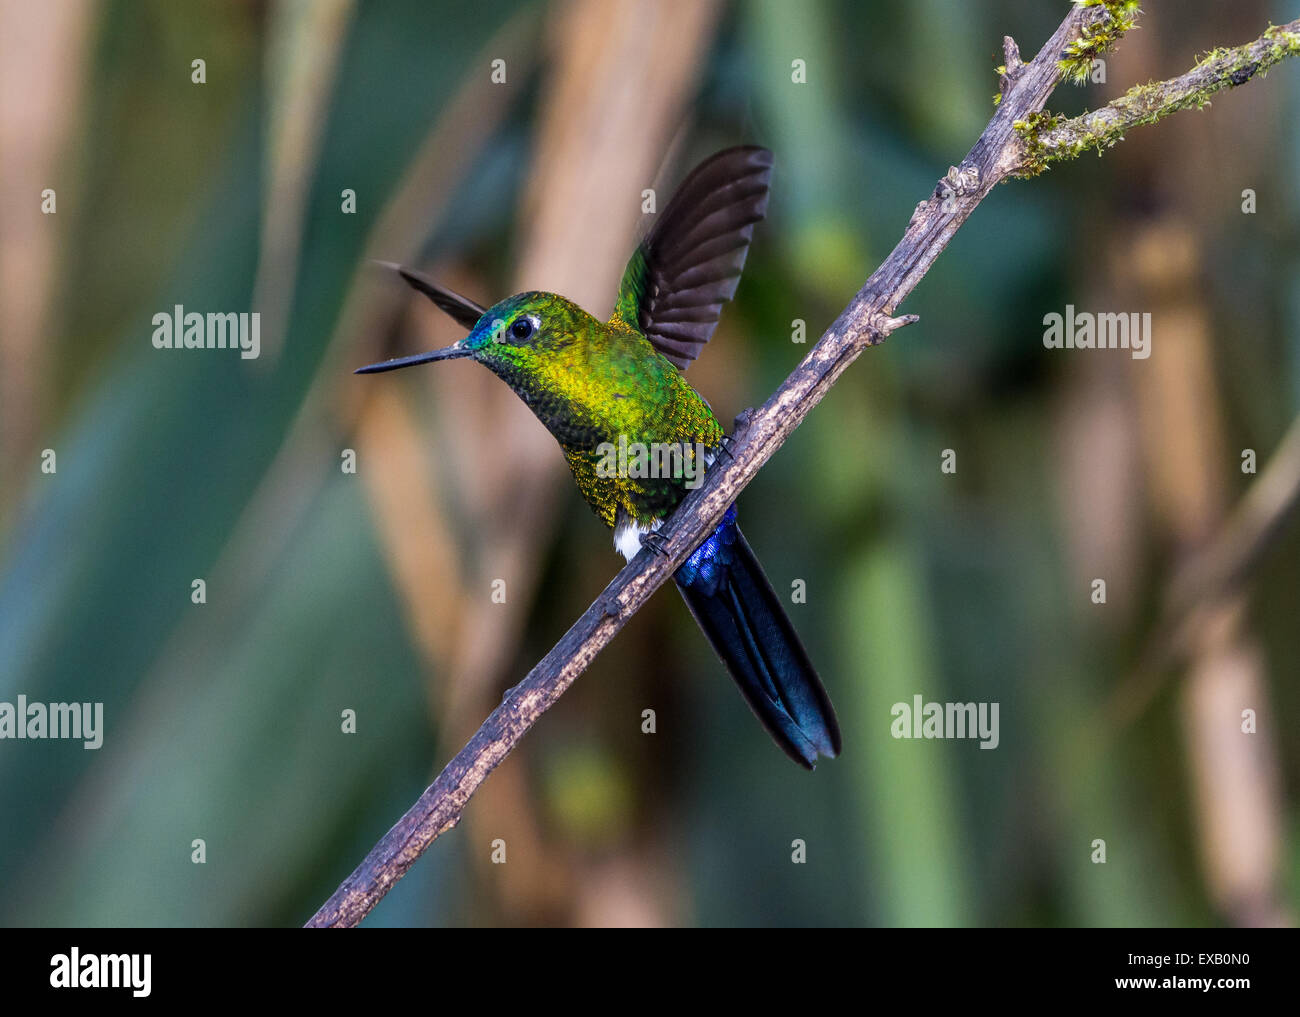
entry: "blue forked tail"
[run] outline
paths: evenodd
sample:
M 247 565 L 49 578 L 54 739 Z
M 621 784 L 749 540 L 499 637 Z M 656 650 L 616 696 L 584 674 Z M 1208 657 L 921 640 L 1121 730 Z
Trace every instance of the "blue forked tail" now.
M 690 610 L 756 715 L 781 748 L 795 761 L 812 770 L 819 755 L 834 757 L 840 752 L 840 732 L 831 702 L 776 594 L 736 523 L 736 513 L 733 505 L 714 532 L 677 571 L 675 581 Z

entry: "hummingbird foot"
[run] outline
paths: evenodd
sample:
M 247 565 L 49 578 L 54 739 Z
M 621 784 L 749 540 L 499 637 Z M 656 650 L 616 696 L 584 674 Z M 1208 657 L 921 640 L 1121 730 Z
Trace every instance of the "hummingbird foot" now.
M 641 543 L 643 548 L 647 548 L 655 554 L 663 556 L 667 556 L 667 538 L 660 532 L 656 530 L 645 533 L 641 538 Z
M 724 454 L 729 460 L 734 460 L 733 447 L 735 443 L 735 439 L 730 435 L 724 434 L 719 441 L 718 449 L 720 454 Z
M 735 417 L 733 424 L 733 432 L 729 434 L 724 434 L 719 442 L 719 452 L 726 455 L 728 459 L 735 460 L 734 448 L 740 437 L 748 428 L 753 411 L 752 407 L 744 410 Z

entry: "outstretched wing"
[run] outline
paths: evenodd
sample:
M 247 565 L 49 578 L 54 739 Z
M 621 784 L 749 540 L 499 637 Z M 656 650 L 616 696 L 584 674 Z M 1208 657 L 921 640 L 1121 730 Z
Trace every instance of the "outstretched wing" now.
M 733 297 L 742 272 L 755 223 L 765 217 L 773 156 L 766 148 L 749 146 L 726 149 L 705 160 L 685 179 L 629 261 L 622 280 L 615 315 L 644 333 L 654 346 L 683 371 L 710 339 L 724 304 Z
M 429 297 L 439 308 L 465 327 L 472 330 L 486 309 L 470 299 L 441 286 L 422 273 L 394 263 L 381 261 L 377 263 L 396 272 L 413 288 Z

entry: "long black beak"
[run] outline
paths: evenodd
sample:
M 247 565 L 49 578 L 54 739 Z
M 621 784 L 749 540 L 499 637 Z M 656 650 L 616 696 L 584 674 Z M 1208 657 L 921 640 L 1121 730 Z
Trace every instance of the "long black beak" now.
M 355 370 L 354 374 L 364 374 L 379 373 L 424 363 L 468 357 L 474 355 L 472 350 L 458 343 L 446 348 L 368 365 Z

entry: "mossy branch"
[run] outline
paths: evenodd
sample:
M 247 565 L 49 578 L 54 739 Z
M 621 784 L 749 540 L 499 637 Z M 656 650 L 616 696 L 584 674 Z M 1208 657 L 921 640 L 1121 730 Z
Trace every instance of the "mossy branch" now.
M 1140 11 L 1138 0 L 1074 0 L 1077 6 L 1095 9 L 1096 19 L 1085 25 L 1079 37 L 1068 44 L 1063 57 L 1058 63 L 1063 79 L 1077 85 L 1087 82 L 1096 58 L 1113 48 L 1118 39 L 1134 27 Z
M 1024 145 L 1021 165 L 1012 174 L 1019 177 L 1033 177 L 1050 167 L 1053 163 L 1074 158 L 1088 149 L 1100 153 L 1123 140 L 1128 129 L 1158 121 L 1183 109 L 1204 107 L 1215 93 L 1241 85 L 1288 57 L 1300 55 L 1300 19 L 1280 26 L 1270 26 L 1257 40 L 1241 46 L 1214 49 L 1185 74 L 1169 80 L 1136 86 L 1108 105 L 1071 119 L 1041 111 L 1016 122 L 1014 126 Z

